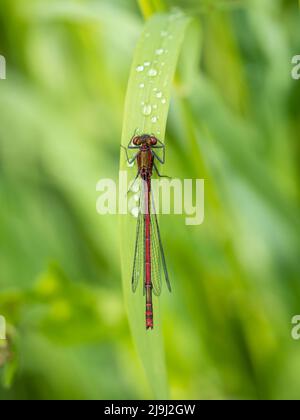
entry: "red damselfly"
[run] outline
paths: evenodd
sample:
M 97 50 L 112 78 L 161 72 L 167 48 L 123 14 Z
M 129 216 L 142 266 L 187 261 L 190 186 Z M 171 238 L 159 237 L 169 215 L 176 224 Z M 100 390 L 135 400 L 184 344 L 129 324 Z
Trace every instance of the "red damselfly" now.
M 153 135 L 145 135 L 135 136 L 130 140 L 127 149 L 123 146 L 124 150 L 125 149 L 128 163 L 132 164 L 137 161 L 138 171 L 134 183 L 139 177 L 141 181 L 140 205 L 136 233 L 136 240 L 134 252 L 134 259 L 132 277 L 132 290 L 135 292 L 141 278 L 143 282 L 143 288 L 146 299 L 146 329 L 153 329 L 153 309 L 152 294 L 159 296 L 161 292 L 162 284 L 162 271 L 165 278 L 169 292 L 171 288 L 166 263 L 153 197 L 153 193 L 151 187 L 151 181 L 154 169 L 159 177 L 162 177 L 157 168 L 156 160 L 163 164 L 165 161 L 165 145 Z M 128 150 L 137 150 L 137 152 L 133 157 L 129 157 Z M 159 148 L 162 152 L 162 157 L 159 156 Z

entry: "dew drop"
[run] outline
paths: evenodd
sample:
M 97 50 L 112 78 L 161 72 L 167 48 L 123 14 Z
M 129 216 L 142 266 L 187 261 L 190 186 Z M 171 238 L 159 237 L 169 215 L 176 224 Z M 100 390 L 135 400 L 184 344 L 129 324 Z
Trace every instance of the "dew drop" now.
M 143 107 L 143 111 L 142 109 L 143 115 L 147 116 L 151 115 L 152 111 L 152 105 L 148 104 L 145 104 Z
M 133 180 L 132 181 L 130 185 L 130 188 L 129 188 L 131 192 L 136 193 L 138 193 L 140 188 L 139 183 L 137 181 Z
M 153 91 L 155 92 L 159 89 L 156 87 L 152 89 L 154 90 Z
M 157 104 L 154 104 L 153 107 L 153 109 L 157 109 L 158 108 Z
M 152 62 L 147 61 L 145 63 L 144 61 L 144 66 L 147 67 L 149 67 L 151 63 Z
M 157 74 L 157 70 L 153 69 L 151 69 L 148 71 L 148 75 L 151 77 L 155 77 Z
M 151 122 L 153 123 L 157 123 L 158 119 L 158 117 L 154 116 L 153 118 L 152 116 Z
M 166 102 L 167 102 L 165 98 L 164 97 L 161 101 L 162 104 L 166 104 Z
M 162 96 L 162 92 L 158 91 L 160 92 L 157 92 L 156 97 L 160 99 L 161 97 L 162 99 L 163 94 Z
M 138 86 L 142 89 L 146 86 L 144 85 L 146 84 L 142 83 Z
M 164 53 L 164 49 L 160 48 L 155 51 L 156 55 L 162 55 Z
M 138 218 L 139 212 L 139 208 L 137 207 L 135 207 L 131 209 L 131 213 L 133 217 Z
M 142 66 L 138 66 L 136 69 L 137 72 L 143 72 L 144 70 L 144 66 L 140 65 Z

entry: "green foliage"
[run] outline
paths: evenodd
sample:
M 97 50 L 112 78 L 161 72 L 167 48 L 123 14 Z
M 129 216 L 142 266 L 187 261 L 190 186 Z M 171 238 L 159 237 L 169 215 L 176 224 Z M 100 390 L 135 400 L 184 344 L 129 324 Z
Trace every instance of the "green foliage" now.
M 0 399 L 57 399 L 173 398 L 299 398 L 300 377 L 299 344 L 290 338 L 291 318 L 300 311 L 299 262 L 299 105 L 300 83 L 291 79 L 291 57 L 299 53 L 299 18 L 297 1 L 156 0 L 148 1 L 3 0 L 0 12 L 0 53 L 7 59 L 7 81 L 0 80 L 0 313 L 7 318 L 8 341 L 0 343 Z M 118 178 L 120 142 L 128 77 L 132 65 L 121 144 L 126 144 L 136 128 L 152 130 L 151 117 L 143 115 L 139 103 L 151 101 L 150 82 L 134 69 L 152 58 L 159 47 L 161 27 L 178 6 L 184 13 L 170 23 L 169 32 L 175 37 L 168 47 L 170 56 L 165 61 L 166 70 L 155 81 L 168 102 L 157 108 L 158 123 L 155 127 L 164 141 L 172 79 L 184 31 L 187 37 L 179 59 L 166 132 L 167 162 L 163 170 L 173 178 L 205 178 L 205 223 L 198 227 L 185 226 L 183 216 L 162 216 L 160 221 L 173 288 L 173 294 L 162 293 L 159 327 L 146 336 L 143 324 L 143 299 L 130 293 L 130 276 L 135 223 L 129 215 L 119 225 L 117 216 L 98 216 L 95 210 L 97 180 L 101 178 Z M 129 327 L 123 300 L 124 289 L 130 323 Z M 187 15 L 195 22 L 186 29 L 187 20 Z M 158 66 L 164 58 L 158 55 Z M 162 85 L 167 74 L 168 85 Z
M 178 57 L 186 28 L 190 20 L 183 15 L 171 15 L 157 15 L 147 23 L 136 49 L 129 80 L 125 109 L 122 139 L 122 146 L 127 146 L 134 133 L 152 133 L 162 140 L 164 140 L 168 110 L 170 101 L 172 84 Z M 123 280 L 123 286 L 133 335 L 155 397 L 166 399 L 168 396 L 164 357 L 158 308 L 159 299 L 154 297 L 155 327 L 153 331 L 146 331 L 144 315 L 145 311 L 145 301 L 141 287 L 138 293 L 133 295 L 130 285 L 134 252 L 136 227 L 133 215 L 121 216 L 121 249 Z M 126 170 L 126 161 L 124 151 L 122 151 L 120 171 Z M 130 172 L 132 179 L 136 178 L 136 165 Z

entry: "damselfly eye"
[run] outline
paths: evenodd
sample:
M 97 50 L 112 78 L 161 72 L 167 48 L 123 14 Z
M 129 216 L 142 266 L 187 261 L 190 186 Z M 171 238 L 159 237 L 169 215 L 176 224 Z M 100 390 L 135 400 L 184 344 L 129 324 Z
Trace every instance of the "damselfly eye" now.
M 138 146 L 141 145 L 141 138 L 139 136 L 135 136 L 137 137 L 134 137 L 132 141 L 134 145 Z
M 155 137 L 151 137 L 150 142 L 151 140 L 151 145 L 153 146 L 157 144 L 157 139 Z

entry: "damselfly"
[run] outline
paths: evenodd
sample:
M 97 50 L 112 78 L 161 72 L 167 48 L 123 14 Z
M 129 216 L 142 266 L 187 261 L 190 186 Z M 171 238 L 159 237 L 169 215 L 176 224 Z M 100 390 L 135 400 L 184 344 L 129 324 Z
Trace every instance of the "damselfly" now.
M 151 181 L 154 169 L 159 177 L 162 177 L 157 168 L 156 160 L 163 164 L 165 161 L 165 145 L 153 135 L 144 134 L 140 136 L 134 136 L 129 143 L 127 149 L 123 146 L 126 152 L 127 160 L 130 165 L 137 161 L 138 171 L 134 183 L 139 177 L 141 181 L 140 205 L 136 233 L 136 240 L 134 252 L 134 259 L 132 277 L 132 289 L 134 293 L 137 289 L 138 283 L 142 277 L 144 294 L 146 298 L 146 329 L 153 329 L 153 309 L 152 294 L 159 296 L 161 292 L 162 284 L 162 271 L 165 278 L 169 292 L 171 289 L 161 237 L 154 203 L 153 194 L 151 187 Z M 128 150 L 137 150 L 137 152 L 133 157 L 129 157 Z M 159 148 L 162 152 L 162 157 L 159 156 Z

